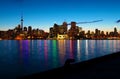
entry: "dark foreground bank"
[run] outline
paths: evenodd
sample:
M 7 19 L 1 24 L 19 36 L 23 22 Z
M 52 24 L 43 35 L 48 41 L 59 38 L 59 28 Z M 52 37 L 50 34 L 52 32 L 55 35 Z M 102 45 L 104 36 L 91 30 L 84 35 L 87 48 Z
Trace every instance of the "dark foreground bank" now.
M 65 66 L 64 66 L 60 68 L 55 69 L 48 71 L 43 72 L 35 74 L 22 77 L 17 78 L 20 79 L 100 79 L 104 78 L 109 79 L 120 79 L 120 52 L 116 52 L 118 53 L 115 53 L 108 55 L 97 58 L 82 62 L 78 63 Z

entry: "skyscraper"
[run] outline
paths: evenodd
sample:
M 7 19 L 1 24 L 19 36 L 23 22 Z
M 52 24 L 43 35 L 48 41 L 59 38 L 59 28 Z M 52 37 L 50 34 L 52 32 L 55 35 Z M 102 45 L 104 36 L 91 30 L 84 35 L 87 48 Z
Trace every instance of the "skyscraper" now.
M 115 27 L 114 29 L 114 33 L 116 33 L 117 32 L 117 28 Z
M 115 26 L 114 31 L 114 37 L 117 37 L 118 35 L 117 28 Z

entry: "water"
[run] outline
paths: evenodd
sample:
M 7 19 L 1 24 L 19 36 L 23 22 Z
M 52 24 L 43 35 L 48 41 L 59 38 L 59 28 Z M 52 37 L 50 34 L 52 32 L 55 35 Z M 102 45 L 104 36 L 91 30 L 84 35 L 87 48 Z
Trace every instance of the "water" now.
M 76 62 L 86 61 L 87 60 L 98 57 L 102 56 L 116 52 L 120 51 L 120 40 L 24 40 L 20 41 L 16 40 L 4 40 L 0 41 L 0 79 L 11 79 L 11 78 L 13 79 L 20 76 L 34 74 L 32 73 L 36 73 L 60 67 L 64 65 L 66 59 L 71 58 L 75 58 Z

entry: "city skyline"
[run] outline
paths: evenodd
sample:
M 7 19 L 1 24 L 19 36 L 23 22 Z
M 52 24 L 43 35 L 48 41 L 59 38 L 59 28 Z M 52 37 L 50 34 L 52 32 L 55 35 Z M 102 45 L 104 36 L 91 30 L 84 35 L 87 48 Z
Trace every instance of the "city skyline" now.
M 53 23 L 61 24 L 65 21 L 69 23 L 72 21 L 79 22 L 93 21 L 94 20 L 102 19 L 103 21 L 101 22 L 89 24 L 80 24 L 76 26 L 82 27 L 84 31 L 90 30 L 94 31 L 95 28 L 100 29 L 106 31 L 112 31 L 115 26 L 119 29 L 117 30 L 120 31 L 119 23 L 116 23 L 117 20 L 119 20 L 120 14 L 119 16 L 120 12 L 119 0 L 1 0 L 0 3 L 1 8 L 0 6 L 1 11 L 0 16 L 0 30 L 5 30 L 12 29 L 19 24 L 20 24 L 21 14 L 21 13 L 23 14 L 24 22 L 24 26 L 31 26 L 36 29 L 37 28 L 42 29 L 48 32 L 49 32 L 49 28 L 53 26 L 55 24 Z

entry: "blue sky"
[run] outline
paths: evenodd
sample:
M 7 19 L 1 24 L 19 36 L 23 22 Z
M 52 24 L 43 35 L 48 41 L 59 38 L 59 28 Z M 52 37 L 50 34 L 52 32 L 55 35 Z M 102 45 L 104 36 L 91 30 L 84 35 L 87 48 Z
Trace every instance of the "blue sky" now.
M 52 27 L 54 23 L 61 24 L 62 24 L 63 21 L 65 21 L 69 23 L 72 21 L 80 22 L 97 20 L 100 19 L 104 20 L 102 21 L 97 23 L 85 24 L 79 24 L 77 25 L 81 27 L 84 28 L 82 29 L 87 31 L 89 29 L 94 31 L 95 28 L 97 28 L 101 30 L 108 31 L 106 30 L 112 31 L 115 25 L 116 26 L 117 26 L 119 32 L 120 28 L 120 23 L 116 23 L 116 21 L 120 19 L 120 4 L 119 6 L 120 0 L 0 0 L 0 30 L 3 30 L 12 29 L 19 24 L 20 24 L 21 12 L 23 12 L 24 20 L 24 26 L 31 26 L 34 28 L 45 29 L 43 30 L 48 31 L 50 27 Z

